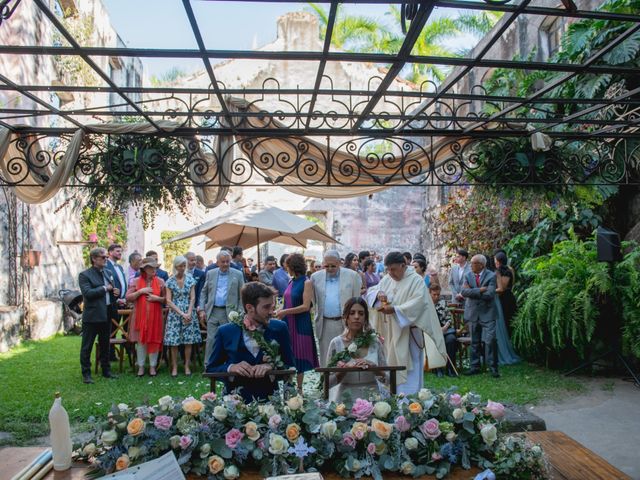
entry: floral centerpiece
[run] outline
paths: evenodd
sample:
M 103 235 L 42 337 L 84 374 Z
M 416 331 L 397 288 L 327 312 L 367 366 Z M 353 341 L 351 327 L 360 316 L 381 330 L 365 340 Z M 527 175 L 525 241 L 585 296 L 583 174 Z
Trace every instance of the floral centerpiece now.
M 547 479 L 547 465 L 541 448 L 519 437 L 499 435 L 499 423 L 505 408 L 497 402 L 482 403 L 476 394 L 460 395 L 452 391 L 436 394 L 424 388 L 417 395 L 392 397 L 383 401 L 377 398 L 348 400 L 340 404 L 296 396 L 284 397 L 276 395 L 267 403 L 245 403 L 237 394 L 218 397 L 212 393 L 182 400 L 167 396 L 160 398 L 155 405 L 132 408 L 122 404 L 114 407 L 105 420 L 96 422 L 93 438 L 76 451 L 78 458 L 90 462 L 97 476 L 157 458 L 168 451 L 173 451 L 183 471 L 216 479 L 236 479 L 243 469 L 258 470 L 264 476 L 328 469 L 335 470 L 345 477 L 369 476 L 381 480 L 386 472 L 397 472 L 414 477 L 430 473 L 442 479 L 454 468 L 470 469 L 472 465 L 495 472 L 498 478 L 521 479 Z

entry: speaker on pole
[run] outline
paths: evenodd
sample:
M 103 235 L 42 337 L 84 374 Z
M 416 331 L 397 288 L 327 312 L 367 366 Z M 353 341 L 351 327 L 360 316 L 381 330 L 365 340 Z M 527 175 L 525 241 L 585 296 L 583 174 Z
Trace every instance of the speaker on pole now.
M 616 232 L 600 226 L 597 229 L 596 235 L 597 247 L 597 260 L 600 262 L 616 262 L 622 260 L 620 236 Z

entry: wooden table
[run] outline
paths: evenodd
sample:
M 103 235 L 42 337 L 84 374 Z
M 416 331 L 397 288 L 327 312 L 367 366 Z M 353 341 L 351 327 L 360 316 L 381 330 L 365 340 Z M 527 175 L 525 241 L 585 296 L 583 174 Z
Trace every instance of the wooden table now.
M 525 433 L 534 443 L 540 443 L 545 451 L 551 465 L 552 480 L 631 480 L 631 478 L 582 445 L 561 432 L 553 431 L 543 431 Z M 43 451 L 43 447 L 5 447 L 0 450 L 0 478 L 9 479 L 28 464 Z M 70 470 L 63 472 L 52 472 L 44 478 L 48 480 L 84 480 L 87 469 L 86 464 L 74 464 Z M 476 467 L 468 471 L 456 468 L 451 475 L 445 478 L 452 480 L 468 480 L 480 471 Z M 257 480 L 262 478 L 258 473 L 244 471 L 239 480 Z M 385 480 L 407 480 L 413 477 L 384 473 Z M 336 473 L 327 473 L 322 476 L 327 480 L 343 480 Z M 419 477 L 427 480 L 435 477 Z M 195 479 L 201 479 L 205 477 L 188 477 Z

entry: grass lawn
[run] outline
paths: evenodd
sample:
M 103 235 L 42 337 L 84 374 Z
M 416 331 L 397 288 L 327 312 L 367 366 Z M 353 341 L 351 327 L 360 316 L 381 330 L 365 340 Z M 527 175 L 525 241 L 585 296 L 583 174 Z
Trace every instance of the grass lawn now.
M 0 431 L 9 432 L 14 436 L 13 444 L 27 444 L 37 438 L 48 434 L 48 413 L 56 391 L 60 391 L 74 429 L 81 429 L 90 415 L 104 416 L 113 403 L 125 403 L 131 406 L 147 402 L 154 403 L 163 395 L 183 397 L 190 395 L 197 397 L 208 391 L 209 382 L 195 373 L 191 378 L 181 375 L 175 379 L 171 378 L 165 366 L 161 368 L 157 377 L 137 378 L 129 368 L 115 380 L 103 379 L 100 374 L 94 375 L 95 385 L 82 384 L 79 362 L 80 336 L 59 336 L 45 341 L 27 342 L 0 356 Z M 438 378 L 432 374 L 425 375 L 425 383 L 429 388 L 446 389 L 455 384 L 461 393 L 472 391 L 481 394 L 483 398 L 510 403 L 537 403 L 541 400 L 579 393 L 584 388 L 579 379 L 564 377 L 557 373 L 526 364 L 501 368 L 502 379 L 493 379 L 488 375 L 454 378 Z M 116 363 L 112 370 L 118 375 Z

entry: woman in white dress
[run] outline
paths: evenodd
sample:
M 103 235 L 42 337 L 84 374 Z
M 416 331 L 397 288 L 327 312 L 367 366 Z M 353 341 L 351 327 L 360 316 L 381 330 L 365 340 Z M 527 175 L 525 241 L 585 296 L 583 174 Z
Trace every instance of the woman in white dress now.
M 340 335 L 331 340 L 327 354 L 327 365 L 341 367 L 360 367 L 363 372 L 353 372 L 332 374 L 330 380 L 331 389 L 329 395 L 329 400 L 337 402 L 342 400 L 343 392 L 348 391 L 353 399 L 360 398 L 368 398 L 373 394 L 385 393 L 381 383 L 387 383 L 388 373 L 382 373 L 376 374 L 365 371 L 371 366 L 387 366 L 383 347 L 377 334 L 371 328 L 369 322 L 369 314 L 366 302 L 361 297 L 354 297 L 346 302 L 343 312 L 343 320 L 345 324 L 345 331 Z

